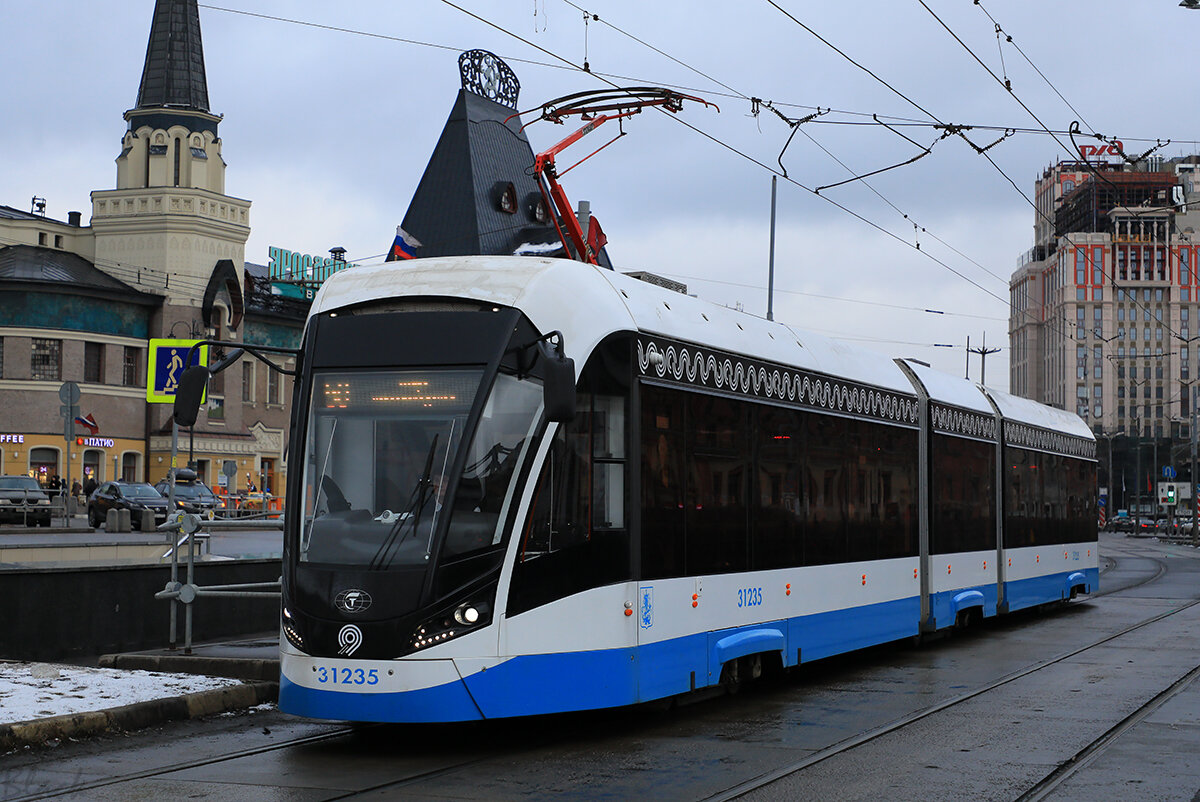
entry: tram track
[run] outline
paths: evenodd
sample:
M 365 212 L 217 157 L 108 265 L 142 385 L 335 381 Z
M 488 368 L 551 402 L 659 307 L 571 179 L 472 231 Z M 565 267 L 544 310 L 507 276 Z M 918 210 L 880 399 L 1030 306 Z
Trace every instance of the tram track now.
M 711 800 L 734 799 L 956 706 L 1041 670 L 1108 643 L 1200 604 L 1200 598 L 1134 623 L 1115 633 L 1010 673 L 986 684 L 828 746 L 806 757 L 750 779 L 707 798 Z M 317 734 L 291 738 L 269 744 L 228 751 L 121 775 L 5 798 L 15 800 L 36 800 L 89 792 L 236 760 L 315 744 L 332 743 L 360 732 L 364 728 L 347 726 Z M 1090 764 L 1112 743 L 1200 677 L 1199 668 L 1187 674 L 1060 765 L 1027 792 L 1026 799 L 1044 799 L 1080 770 Z M 1168 562 L 1161 557 L 1109 548 L 1106 556 L 1113 561 L 1106 573 L 1123 570 L 1132 574 L 1133 582 L 1090 595 L 1092 599 L 1130 591 L 1160 580 L 1169 570 Z M 495 753 L 483 755 L 477 753 L 426 771 L 416 770 L 395 779 L 348 791 L 332 791 L 328 799 L 348 799 L 395 790 L 453 774 L 496 757 Z M 1139 573 L 1126 560 L 1138 560 L 1154 568 Z
M 719 802 L 736 799 L 831 758 L 841 755 L 935 715 L 1079 655 L 1110 643 L 1132 633 L 1200 605 L 1200 599 L 1194 599 L 1174 608 L 1149 617 L 1092 642 L 1010 673 L 979 687 L 962 693 L 832 744 L 807 756 L 705 798 L 703 802 Z M 1140 722 L 1200 677 L 1200 665 L 1173 683 L 1090 744 L 1062 763 L 1022 796 L 1022 800 L 1042 800 L 1071 776 L 1091 762 L 1122 734 Z M 1101 593 L 1093 594 L 1092 598 L 1129 591 L 1160 579 L 1169 570 L 1165 560 L 1140 554 L 1126 554 L 1132 558 L 1148 560 L 1156 565 L 1156 572 L 1132 584 Z
M 1073 776 L 1090 764 L 1121 737 L 1186 689 L 1200 676 L 1200 666 L 1196 666 L 1165 689 L 1060 765 L 1025 793 L 1017 798 L 1017 802 L 1039 802 L 1049 797 Z
M 241 749 L 135 772 L 127 773 L 88 782 L 48 789 L 20 796 L 2 797 L 5 802 L 31 802 L 69 794 L 82 793 L 144 779 L 148 779 L 190 769 L 214 765 L 241 758 L 254 756 L 295 747 L 325 742 L 353 734 L 356 728 L 348 726 L 336 730 L 315 735 L 293 738 L 266 745 Z

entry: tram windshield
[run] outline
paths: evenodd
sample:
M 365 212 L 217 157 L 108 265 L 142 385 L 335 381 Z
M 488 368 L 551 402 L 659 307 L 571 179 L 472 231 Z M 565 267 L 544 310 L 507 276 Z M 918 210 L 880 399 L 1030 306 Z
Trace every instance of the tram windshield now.
M 511 480 L 527 454 L 543 396 L 538 382 L 504 374 L 498 375 L 473 437 L 465 437 L 464 429 L 483 378 L 483 370 L 448 370 L 326 372 L 316 374 L 308 432 L 304 510 L 299 552 L 300 561 L 365 567 L 377 570 L 429 563 L 438 529 L 449 519 L 443 550 L 448 557 L 500 544 L 503 538 L 502 524 L 511 499 Z M 469 443 L 460 477 L 450 477 L 462 442 Z

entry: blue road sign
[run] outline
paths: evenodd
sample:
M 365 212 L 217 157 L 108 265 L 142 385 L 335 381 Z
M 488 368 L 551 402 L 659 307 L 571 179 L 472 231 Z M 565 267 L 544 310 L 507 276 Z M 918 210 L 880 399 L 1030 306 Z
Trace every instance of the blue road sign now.
M 208 346 L 202 346 L 193 350 L 191 360 L 185 365 L 189 350 L 198 340 L 151 339 L 148 357 L 147 384 L 147 401 L 155 403 L 173 403 L 179 380 L 185 368 L 195 365 L 208 365 Z

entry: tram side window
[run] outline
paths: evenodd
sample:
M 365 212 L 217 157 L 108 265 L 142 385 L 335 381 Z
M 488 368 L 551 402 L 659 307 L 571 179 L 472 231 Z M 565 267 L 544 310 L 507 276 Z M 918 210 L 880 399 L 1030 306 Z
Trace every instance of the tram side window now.
M 1036 545 L 1038 524 L 1040 519 L 1043 500 L 1042 473 L 1038 454 L 1029 450 L 1005 446 L 1005 464 L 1008 475 L 1005 490 L 1005 511 L 1004 544 L 1006 548 L 1016 548 Z
M 918 476 L 918 464 L 917 460 L 919 433 L 916 429 L 907 429 L 879 424 L 863 424 L 873 430 L 867 448 L 873 451 L 877 473 L 871 504 L 867 509 L 870 524 L 878 533 L 876 558 L 881 559 L 915 556 L 918 552 L 917 522 Z
M 1096 511 L 1094 505 L 1096 466 L 1090 461 L 1006 446 L 1005 462 L 1008 475 L 1005 492 L 1005 547 L 1010 548 L 1094 541 L 1096 537 Z
M 805 548 L 805 565 L 817 565 L 844 562 L 847 558 L 847 474 L 849 466 L 846 456 L 848 419 L 819 414 L 805 415 L 806 460 L 804 467 L 805 494 L 811 501 Z
M 933 453 L 931 478 L 932 518 L 930 551 L 935 554 L 995 549 L 995 459 L 994 444 L 936 433 L 933 438 Z
M 641 456 L 642 460 L 641 487 L 642 516 L 641 525 L 642 577 L 659 578 L 683 575 L 685 552 L 684 529 L 684 393 L 649 385 L 641 387 Z
M 1097 537 L 1097 511 L 1095 506 L 1096 464 L 1085 460 L 1061 456 L 1057 458 L 1062 477 L 1061 490 L 1064 501 L 1064 518 L 1053 542 L 1074 543 L 1095 541 Z
M 626 454 L 628 390 L 628 339 L 620 337 L 601 345 L 581 373 L 575 420 L 559 425 L 534 488 L 531 511 L 523 529 L 512 578 L 508 610 L 509 617 L 573 593 L 631 578 L 626 502 Z
M 723 397 L 694 394 L 688 400 L 687 455 L 688 472 L 685 493 L 686 570 L 688 574 L 725 573 L 746 570 L 748 563 L 747 497 L 751 460 L 751 445 L 748 428 L 749 405 Z
M 802 436 L 801 414 L 798 410 L 762 407 L 757 410 L 754 430 L 758 444 L 752 549 L 754 569 L 760 570 L 803 565 L 804 558 L 804 541 L 808 502 L 801 479 L 801 463 L 804 446 Z

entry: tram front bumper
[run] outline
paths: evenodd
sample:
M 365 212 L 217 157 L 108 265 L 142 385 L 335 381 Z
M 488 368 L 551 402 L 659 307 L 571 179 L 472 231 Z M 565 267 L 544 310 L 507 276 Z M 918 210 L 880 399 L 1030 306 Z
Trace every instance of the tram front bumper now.
M 315 657 L 285 649 L 281 654 L 279 709 L 287 713 L 316 719 L 408 723 L 464 721 L 482 719 L 483 715 L 471 696 L 452 659 L 361 660 Z

